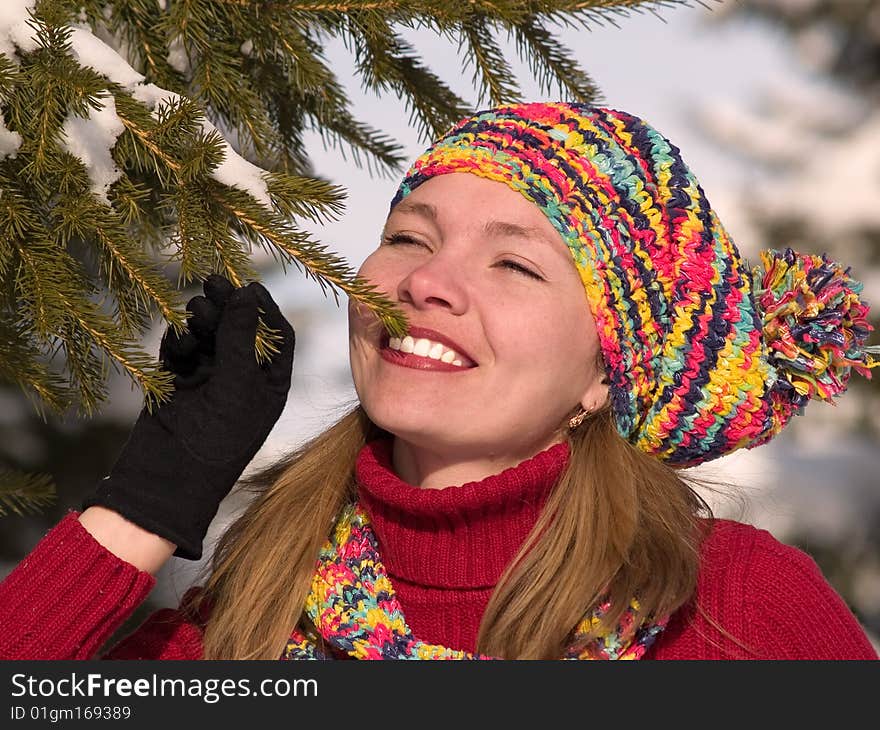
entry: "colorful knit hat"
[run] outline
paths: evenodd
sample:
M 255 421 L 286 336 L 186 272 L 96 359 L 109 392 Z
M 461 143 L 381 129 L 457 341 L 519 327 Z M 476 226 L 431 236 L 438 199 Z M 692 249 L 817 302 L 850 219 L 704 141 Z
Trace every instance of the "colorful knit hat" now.
M 761 253 L 761 265 L 752 270 L 718 220 L 697 180 L 681 158 L 679 149 L 644 121 L 624 112 L 572 103 L 532 103 L 488 109 L 458 123 L 414 162 L 395 195 L 391 208 L 431 176 L 464 171 L 505 183 L 542 209 L 569 248 L 583 282 L 596 324 L 609 380 L 611 403 L 618 433 L 640 449 L 676 466 L 690 466 L 768 441 L 813 397 L 828 401 L 845 391 L 852 369 L 869 378 L 880 348 L 864 346 L 872 327 L 867 320 L 868 306 L 858 298 L 863 286 L 827 257 L 801 255 L 789 249 Z

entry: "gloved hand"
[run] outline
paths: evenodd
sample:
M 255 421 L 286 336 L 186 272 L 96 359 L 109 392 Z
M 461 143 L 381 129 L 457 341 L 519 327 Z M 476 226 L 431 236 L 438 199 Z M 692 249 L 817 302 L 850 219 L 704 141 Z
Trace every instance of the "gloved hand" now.
M 204 297 L 196 296 L 187 303 L 189 332 L 178 335 L 169 327 L 160 345 L 160 361 L 175 374 L 173 398 L 153 409 L 152 415 L 143 408 L 117 461 L 92 495 L 83 501 L 83 509 L 97 504 L 113 510 L 143 528 L 178 545 L 174 555 L 193 560 L 201 559 L 203 540 L 219 506 L 264 442 L 284 409 L 290 385 L 296 334 L 264 287 L 256 282 L 237 289 L 223 276 L 211 275 L 204 281 Z M 254 351 L 259 306 L 263 322 L 284 336 L 268 363 L 259 364 Z

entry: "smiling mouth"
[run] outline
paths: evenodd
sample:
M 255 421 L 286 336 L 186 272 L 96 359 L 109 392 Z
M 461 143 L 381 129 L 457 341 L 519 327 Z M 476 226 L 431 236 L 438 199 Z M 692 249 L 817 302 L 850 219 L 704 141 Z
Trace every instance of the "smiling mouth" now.
M 405 349 L 416 349 L 412 343 L 406 343 L 401 350 L 400 340 L 395 341 L 395 347 L 391 346 L 391 339 L 386 332 L 381 339 L 379 351 L 382 358 L 390 363 L 417 370 L 447 372 L 462 372 L 475 368 L 476 364 L 469 361 L 465 362 L 458 354 L 437 343 L 431 343 L 426 350 L 431 354 L 417 354 L 417 352 L 406 352 Z M 419 352 L 426 352 L 425 341 L 417 348 Z

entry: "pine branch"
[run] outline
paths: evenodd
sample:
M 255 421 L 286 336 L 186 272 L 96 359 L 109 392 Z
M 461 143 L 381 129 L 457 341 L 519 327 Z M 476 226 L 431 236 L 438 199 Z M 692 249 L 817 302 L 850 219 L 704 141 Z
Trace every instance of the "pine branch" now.
M 344 211 L 344 202 L 347 194 L 344 188 L 310 177 L 274 173 L 267 176 L 268 188 L 279 212 L 283 217 L 308 219 L 316 223 L 326 223 L 336 219 Z
M 175 290 L 170 287 L 164 277 L 153 270 L 150 262 L 143 254 L 143 249 L 138 247 L 116 226 L 112 224 L 107 226 L 95 225 L 94 234 L 102 249 L 101 264 L 109 287 L 115 292 L 120 313 L 127 313 L 121 319 L 126 336 L 132 337 L 144 331 L 146 323 L 144 317 L 151 314 L 152 306 L 156 305 L 166 322 L 184 322 L 178 310 L 182 304 Z
M 219 4 L 233 6 L 269 10 L 280 7 L 293 12 L 322 14 L 345 15 L 355 12 L 371 11 L 384 12 L 400 11 L 402 5 L 407 5 L 414 11 L 428 4 L 416 2 L 402 3 L 397 0 L 368 0 L 364 2 L 351 1 L 343 2 L 326 2 L 319 0 L 312 2 L 298 0 L 297 2 L 264 2 L 260 0 L 219 0 Z
M 114 364 L 119 366 L 142 387 L 149 403 L 150 399 L 160 402 L 170 399 L 172 391 L 173 374 L 159 368 L 153 359 L 138 348 L 131 347 L 119 334 L 112 319 L 102 314 L 94 307 L 86 309 L 86 316 L 81 316 L 75 308 L 78 304 L 81 308 L 84 302 L 64 299 L 71 309 L 70 327 L 67 331 L 72 332 L 74 336 L 63 337 L 65 349 L 69 358 L 72 352 L 79 356 L 84 352 L 79 345 L 80 341 L 95 342 L 111 359 Z M 97 403 L 88 398 L 83 405 L 90 416 Z M 101 381 L 106 377 L 106 373 L 102 371 Z
M 4 189 L 4 199 L 7 204 L 3 207 L 0 225 L 9 238 L 7 240 L 11 248 L 17 274 L 14 293 L 19 310 L 33 326 L 36 336 L 46 340 L 63 324 L 67 314 L 58 293 L 64 291 L 72 292 L 75 285 L 71 283 L 80 277 L 76 271 L 80 267 L 67 252 L 57 247 L 44 223 L 32 215 L 30 210 L 16 206 L 23 196 L 18 196 L 12 187 Z
M 56 501 L 56 488 L 50 475 L 44 474 L 27 474 L 23 472 L 5 467 L 0 467 L 0 516 L 5 516 L 12 513 L 22 516 L 26 514 L 33 514 Z
M 301 113 L 308 118 L 306 127 L 318 133 L 325 146 L 329 144 L 340 150 L 345 158 L 345 142 L 355 164 L 359 168 L 365 165 L 370 173 L 387 176 L 399 172 L 406 159 L 402 154 L 400 146 L 389 137 L 356 120 L 344 106 L 330 107 L 321 97 L 312 95 L 299 98 L 298 107 Z
M 325 245 L 314 242 L 307 234 L 296 229 L 287 217 L 275 216 L 267 217 L 248 197 L 236 189 L 212 184 L 211 198 L 228 212 L 231 220 L 239 223 L 244 237 L 268 251 L 280 254 L 282 264 L 293 263 L 310 278 L 318 283 L 326 296 L 328 292 L 333 294 L 335 302 L 339 304 L 338 292 L 342 292 L 366 306 L 373 311 L 389 332 L 397 336 L 405 334 L 407 323 L 405 315 L 384 295 L 377 292 L 376 287 L 353 274 L 344 260 L 329 251 Z
M 410 113 L 410 122 L 417 124 L 423 139 L 438 136 L 466 114 L 469 106 L 438 77 L 424 65 L 405 41 L 393 32 L 384 18 L 374 13 L 350 16 L 350 33 L 355 45 L 355 62 L 366 87 L 377 92 L 392 91 L 404 101 Z
M 265 157 L 259 160 L 260 165 L 267 169 L 285 173 L 306 175 L 314 172 L 303 137 L 306 129 L 306 125 L 299 96 L 293 93 L 281 97 L 273 96 L 268 90 L 271 86 L 267 83 L 265 95 L 271 97 L 266 100 L 267 107 L 277 126 L 280 144 Z M 266 66 L 258 72 L 261 77 L 275 74 L 278 70 Z
M 173 37 L 172 30 L 167 21 L 167 16 L 160 11 L 159 3 L 153 0 L 131 0 L 113 3 L 113 9 L 108 20 L 103 12 L 107 4 L 102 0 L 93 3 L 96 7 L 89 15 L 89 21 L 92 26 L 98 28 L 105 25 L 110 33 L 119 36 L 131 52 L 129 59 L 134 67 L 141 71 L 145 76 L 147 81 L 179 93 L 185 93 L 185 81 L 169 62 L 166 49 L 169 37 Z
M 719 4 L 725 0 L 530 0 L 522 4 L 527 7 L 529 16 L 550 20 L 558 20 L 565 18 L 587 28 L 591 24 L 602 26 L 606 21 L 616 26 L 615 18 L 625 18 L 634 13 L 642 14 L 649 13 L 662 20 L 659 10 L 670 10 L 680 7 L 691 7 L 698 5 L 711 10 L 711 4 Z
M 168 260 L 179 263 L 178 286 L 185 285 L 195 280 L 201 280 L 211 273 L 218 271 L 227 277 L 234 285 L 239 286 L 248 279 L 257 279 L 257 274 L 250 264 L 250 252 L 243 248 L 241 240 L 234 235 L 235 229 L 231 227 L 225 214 L 219 211 L 201 184 L 194 183 L 180 187 L 175 198 L 175 204 L 178 216 L 178 228 L 172 240 L 175 251 Z
M 242 84 L 242 58 L 232 60 L 227 49 L 221 48 L 219 54 L 213 49 L 202 49 L 193 70 L 193 83 L 198 86 L 204 105 L 214 113 L 213 121 L 223 120 L 224 124 L 237 131 L 241 143 L 238 148 L 251 148 L 256 155 L 265 155 L 270 148 L 277 147 L 277 134 L 268 110 L 264 105 L 261 95 L 246 82 Z
M 344 153 L 347 148 L 358 168 L 364 164 L 371 173 L 382 174 L 399 173 L 405 160 L 400 145 L 386 135 L 357 120 L 348 109 L 349 101 L 347 93 L 317 55 L 309 55 L 304 52 L 296 57 L 296 63 L 290 63 L 290 57 L 280 59 L 278 64 L 254 64 L 253 73 L 259 75 L 255 84 L 260 91 L 274 123 L 278 126 L 281 145 L 273 153 L 283 160 L 286 152 L 295 151 L 281 170 L 290 173 L 303 173 L 309 170 L 308 158 L 300 141 L 304 130 L 311 129 L 318 133 L 325 145 L 331 145 Z M 299 77 L 304 74 L 301 64 L 302 59 L 308 59 L 307 64 L 311 81 L 305 84 L 300 83 Z M 275 90 L 284 86 L 293 87 L 291 91 L 279 97 Z M 301 36 L 303 45 L 314 42 Z
M 45 421 L 44 406 L 48 405 L 55 412 L 63 412 L 70 404 L 70 398 L 64 378 L 57 373 L 50 371 L 42 361 L 43 354 L 33 344 L 33 333 L 28 331 L 24 325 L 13 320 L 13 314 L 4 310 L 0 310 L 0 382 L 14 383 L 28 396 L 39 416 Z
M 93 195 L 81 195 L 67 199 L 55 208 L 56 234 L 60 243 L 65 246 L 75 239 L 93 242 L 99 249 L 100 272 L 109 290 L 115 294 L 122 316 L 121 323 L 127 335 L 133 337 L 143 332 L 146 323 L 144 319 L 156 307 L 166 321 L 183 324 L 184 320 L 178 312 L 183 306 L 178 294 L 168 283 L 162 274 L 155 270 L 143 247 L 131 240 L 121 219 L 105 206 L 97 204 Z
M 322 93 L 330 89 L 330 96 L 337 100 L 344 97 L 345 93 L 325 59 L 322 46 L 309 35 L 309 27 L 307 22 L 290 23 L 283 22 L 285 18 L 270 14 L 266 19 L 266 33 L 256 38 L 250 59 L 255 69 L 262 65 L 263 56 L 279 63 L 267 68 L 284 67 L 284 81 L 292 88 L 304 93 Z
M 488 98 L 489 104 L 493 106 L 515 102 L 521 98 L 520 91 L 509 65 L 503 55 L 492 34 L 492 29 L 485 18 L 475 16 L 463 24 L 462 29 L 463 36 L 459 48 L 466 47 L 466 66 L 474 64 L 474 72 L 472 83 L 477 87 L 480 98 Z
M 0 102 L 6 102 L 11 92 L 25 80 L 20 73 L 17 65 L 4 55 L 0 53 Z
M 528 61 L 531 70 L 538 80 L 544 93 L 552 94 L 556 88 L 572 100 L 589 103 L 597 99 L 599 92 L 595 84 L 571 57 L 570 51 L 557 41 L 549 31 L 532 20 L 527 20 L 516 24 L 513 29 L 518 52 L 521 58 Z
M 30 318 L 42 328 L 36 334 L 48 342 L 53 335 L 59 339 L 67 357 L 67 366 L 72 375 L 71 382 L 79 389 L 80 409 L 90 416 L 107 395 L 103 383 L 108 373 L 103 360 L 95 357 L 92 349 L 95 345 L 108 356 L 115 366 L 119 367 L 144 389 L 146 395 L 160 401 L 169 398 L 171 391 L 172 375 L 158 368 L 154 360 L 138 348 L 131 345 L 114 320 L 100 311 L 96 305 L 81 293 L 91 291 L 82 277 L 72 270 L 71 264 L 61 268 L 50 267 L 49 259 L 44 255 L 40 256 L 33 246 L 18 246 L 17 252 L 26 273 L 28 288 L 22 298 L 22 304 L 29 310 Z M 175 314 L 174 321 L 183 322 L 182 315 Z M 56 255 L 58 259 L 72 261 L 69 257 Z
M 17 263 L 17 315 L 32 324 L 30 329 L 22 329 L 20 333 L 33 332 L 28 338 L 45 347 L 59 341 L 67 356 L 66 365 L 70 373 L 70 385 L 78 390 L 80 408 L 90 415 L 107 394 L 102 382 L 107 374 L 103 361 L 95 357 L 92 348 L 96 344 L 150 394 L 162 398 L 170 393 L 170 378 L 163 373 L 156 374 L 153 360 L 129 344 L 117 321 L 102 313 L 88 297 L 95 292 L 94 287 L 87 282 L 78 263 L 54 239 L 44 224 L 22 206 L 24 196 L 15 190 L 13 182 L 5 178 L 3 204 L 0 208 L 0 229 L 6 232 Z M 46 400 L 53 407 L 67 404 L 57 395 Z M 182 315 L 171 312 L 169 318 L 179 323 L 184 321 Z

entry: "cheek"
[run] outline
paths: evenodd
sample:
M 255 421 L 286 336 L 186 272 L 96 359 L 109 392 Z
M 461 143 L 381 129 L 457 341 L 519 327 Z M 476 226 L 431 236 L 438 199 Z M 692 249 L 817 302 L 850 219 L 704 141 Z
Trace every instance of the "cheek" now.
M 506 360 L 532 377 L 556 379 L 565 374 L 583 370 L 586 363 L 593 363 L 598 345 L 588 308 L 560 307 L 557 302 L 533 303 L 532 307 L 521 309 L 507 309 L 505 318 L 494 321 L 494 340 L 497 344 L 499 358 L 503 352 Z
M 387 264 L 387 261 L 383 261 L 373 253 L 365 260 L 357 272 L 357 276 L 361 279 L 375 287 L 377 291 L 391 299 L 396 299 L 397 282 L 399 279 Z M 348 315 L 349 329 L 351 335 L 361 332 L 372 322 L 377 318 L 365 305 L 361 304 L 350 298 L 348 305 Z
M 499 365 L 504 367 L 510 377 L 523 378 L 533 381 L 549 368 L 553 369 L 561 338 L 557 330 L 558 324 L 539 307 L 522 306 L 508 300 L 506 307 L 502 297 L 493 300 L 482 312 L 491 312 L 484 320 L 488 341 Z
M 387 256 L 381 250 L 375 252 L 365 259 L 358 271 L 358 276 L 370 282 L 387 294 L 396 291 L 398 285 L 404 274 L 399 263 L 394 261 L 393 257 Z

